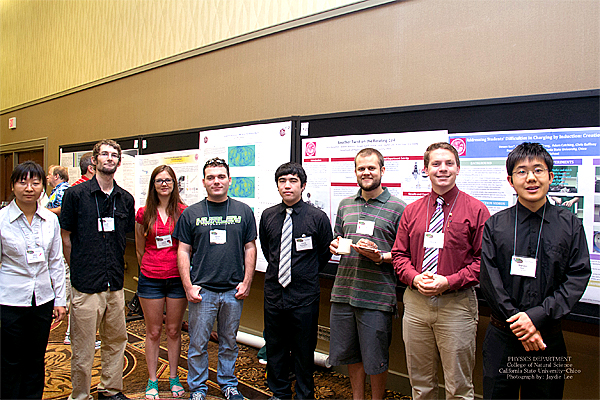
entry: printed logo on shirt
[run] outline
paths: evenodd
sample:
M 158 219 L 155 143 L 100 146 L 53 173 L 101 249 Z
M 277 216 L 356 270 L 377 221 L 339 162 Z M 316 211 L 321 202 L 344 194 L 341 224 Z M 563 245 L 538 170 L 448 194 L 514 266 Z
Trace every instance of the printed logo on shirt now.
M 196 226 L 203 225 L 203 226 L 216 225 L 225 225 L 240 224 L 242 220 L 242 216 L 228 216 L 224 220 L 221 216 L 212 217 L 208 218 L 209 217 L 196 218 Z

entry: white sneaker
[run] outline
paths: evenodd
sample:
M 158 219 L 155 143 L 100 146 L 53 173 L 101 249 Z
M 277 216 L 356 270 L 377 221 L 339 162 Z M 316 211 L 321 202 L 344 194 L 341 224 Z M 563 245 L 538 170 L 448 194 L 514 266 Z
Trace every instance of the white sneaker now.
M 63 343 L 66 345 L 70 345 L 71 343 L 70 339 L 70 335 L 67 333 L 65 336 Z
M 101 348 L 101 342 L 100 340 L 96 340 L 95 343 L 95 348 L 96 350 Z

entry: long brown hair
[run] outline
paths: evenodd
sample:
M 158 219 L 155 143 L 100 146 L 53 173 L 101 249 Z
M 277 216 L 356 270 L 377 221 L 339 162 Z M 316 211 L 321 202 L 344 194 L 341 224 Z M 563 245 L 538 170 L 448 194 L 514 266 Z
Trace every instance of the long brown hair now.
M 160 165 L 154 169 L 151 175 L 146 203 L 146 207 L 143 219 L 143 224 L 144 235 L 147 236 L 156 221 L 159 202 L 158 194 L 156 190 L 154 181 L 157 175 L 166 170 L 173 180 L 173 191 L 172 191 L 167 205 L 166 212 L 169 217 L 171 217 L 171 227 L 174 227 L 181 214 L 181 209 L 180 205 L 185 205 L 180 198 L 178 184 L 175 173 L 171 167 L 167 165 Z

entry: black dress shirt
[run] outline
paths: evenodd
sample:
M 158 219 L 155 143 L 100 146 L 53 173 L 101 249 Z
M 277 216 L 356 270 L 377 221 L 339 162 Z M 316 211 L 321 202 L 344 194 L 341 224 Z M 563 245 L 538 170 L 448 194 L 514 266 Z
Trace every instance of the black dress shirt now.
M 135 222 L 134 201 L 133 196 L 115 183 L 111 194 L 107 195 L 101 190 L 95 176 L 92 179 L 66 190 L 63 199 L 60 220 L 61 228 L 70 232 L 71 246 L 70 265 L 71 283 L 78 291 L 91 294 L 105 291 L 109 288 L 113 291 L 123 289 L 124 273 L 124 253 L 126 245 L 126 233 L 133 231 Z M 98 217 L 114 217 L 114 232 L 101 232 L 98 228 Z
M 327 264 L 331 256 L 329 246 L 333 238 L 330 221 L 324 212 L 301 200 L 292 206 L 293 211 L 291 215 L 293 227 L 291 266 L 291 282 L 287 287 L 283 288 L 278 280 L 281 238 L 281 234 L 287 206 L 283 203 L 271 207 L 263 211 L 259 227 L 259 234 L 261 247 L 268 264 L 265 276 L 264 293 L 266 302 L 278 308 L 291 308 L 309 305 L 319 297 L 320 292 L 319 273 Z M 312 237 L 312 250 L 297 251 L 295 239 Z
M 557 323 L 559 319 L 568 314 L 581 297 L 587 285 L 591 272 L 590 260 L 587 242 L 582 224 L 571 211 L 547 203 L 539 245 L 535 278 L 526 277 L 510 274 L 515 238 L 515 213 L 518 208 L 516 247 L 515 255 L 535 258 L 538 239 L 544 207 L 533 213 L 519 203 L 494 215 L 486 222 L 483 235 L 480 282 L 482 292 L 495 317 L 503 321 L 519 312 L 526 312 L 538 330 Z

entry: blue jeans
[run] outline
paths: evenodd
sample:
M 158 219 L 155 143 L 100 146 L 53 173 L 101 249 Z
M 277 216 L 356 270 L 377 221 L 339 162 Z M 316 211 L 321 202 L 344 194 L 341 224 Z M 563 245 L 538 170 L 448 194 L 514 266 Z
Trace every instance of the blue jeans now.
M 229 386 L 236 387 L 238 382 L 234 372 L 238 351 L 236 339 L 244 301 L 234 298 L 238 290 L 234 289 L 224 292 L 215 292 L 202 288 L 200 293 L 202 297 L 202 301 L 198 303 L 189 303 L 189 329 L 190 343 L 188 353 L 188 383 L 190 392 L 202 391 L 205 395 L 208 389 L 206 382 L 209 376 L 208 367 L 208 356 L 207 347 L 215 320 L 217 318 L 217 330 L 219 341 L 217 379 L 218 384 L 224 389 Z

